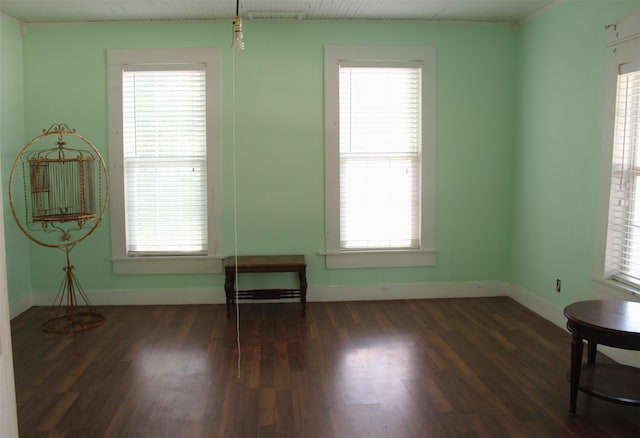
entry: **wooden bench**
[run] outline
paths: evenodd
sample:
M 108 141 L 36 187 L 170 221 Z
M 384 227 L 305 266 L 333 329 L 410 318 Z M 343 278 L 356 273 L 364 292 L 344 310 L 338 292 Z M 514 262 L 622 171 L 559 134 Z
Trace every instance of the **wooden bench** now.
M 225 288 L 227 311 L 227 317 L 231 316 L 231 307 L 237 299 L 250 299 L 254 300 L 267 299 L 300 298 L 302 307 L 302 315 L 306 316 L 306 294 L 307 290 L 306 269 L 306 263 L 304 255 L 264 255 L 262 256 L 232 256 L 227 258 L 224 263 L 225 275 Z M 237 274 L 266 273 L 286 273 L 288 272 L 297 274 L 299 282 L 299 289 L 273 289 L 235 290 L 236 278 Z

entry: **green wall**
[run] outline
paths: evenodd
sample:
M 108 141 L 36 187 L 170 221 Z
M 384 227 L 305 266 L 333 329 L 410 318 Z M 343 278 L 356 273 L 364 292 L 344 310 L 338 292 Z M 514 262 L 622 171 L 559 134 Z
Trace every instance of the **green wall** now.
M 522 24 L 516 34 L 510 26 L 400 22 L 357 22 L 245 23 L 247 51 L 235 54 L 230 48 L 230 22 L 30 25 L 23 34 L 17 22 L 1 17 L 0 88 L 2 103 L 0 141 L 4 187 L 13 161 L 23 144 L 54 122 L 65 122 L 95 142 L 108 161 L 107 131 L 106 50 L 110 48 L 182 47 L 220 47 L 222 55 L 222 83 L 224 255 L 233 254 L 234 217 L 232 119 L 234 83 L 236 104 L 237 218 L 239 253 L 305 253 L 309 264 L 309 280 L 311 287 L 466 282 L 511 282 L 556 307 L 591 296 L 591 276 L 594 253 L 601 138 L 605 32 L 603 25 L 640 10 L 640 0 L 593 1 L 567 0 Z M 437 49 L 437 266 L 428 268 L 326 270 L 321 252 L 324 248 L 323 45 L 431 45 Z M 139 290 L 222 287 L 222 275 L 113 276 L 111 272 L 109 219 L 92 237 L 74 250 L 73 259 L 85 290 Z M 34 246 L 17 230 L 5 199 L 10 300 L 30 291 L 54 291 L 62 274 L 63 253 Z M 555 278 L 563 279 L 562 294 L 555 293 Z
M 640 1 L 595 1 L 567 0 L 524 24 L 517 37 L 517 79 L 516 138 L 513 159 L 512 233 L 511 238 L 511 281 L 525 290 L 560 308 L 571 302 L 591 298 L 591 280 L 594 258 L 602 134 L 605 48 L 606 42 L 605 25 L 625 16 L 640 11 Z M 555 290 L 556 277 L 562 279 L 562 291 L 558 294 Z
M 25 237 L 19 229 L 12 217 L 7 191 L 8 183 L 11 167 L 17 153 L 24 143 L 24 112 L 23 89 L 23 46 L 20 23 L 6 16 L 0 15 L 0 159 L 1 165 L 3 198 L 4 202 L 3 208 L 7 259 L 7 273 L 9 288 L 9 300 L 12 301 L 31 291 L 31 268 L 28 247 Z
M 594 253 L 601 138 L 605 31 L 603 25 L 640 10 L 640 0 L 598 1 L 567 0 L 524 23 L 515 33 L 511 26 L 398 22 L 357 22 L 245 23 L 247 51 L 235 54 L 230 48 L 230 22 L 32 25 L 22 34 L 18 23 L 3 16 L 1 61 L 2 123 L 0 131 L 3 181 L 5 188 L 12 161 L 24 143 L 54 122 L 65 122 L 96 143 L 107 159 L 106 49 L 112 48 L 179 47 L 220 47 L 222 56 L 224 255 L 233 254 L 234 215 L 232 121 L 234 83 L 236 104 L 237 220 L 240 253 L 305 253 L 309 264 L 309 280 L 311 287 L 466 282 L 511 282 L 556 307 L 591 296 L 591 276 Z M 323 45 L 431 45 L 437 49 L 437 266 L 428 268 L 325 270 L 323 257 L 316 254 L 324 249 Z M 80 280 L 87 290 L 139 290 L 222 287 L 222 275 L 115 276 L 111 273 L 109 219 L 92 237 L 74 250 L 73 257 Z M 10 300 L 30 291 L 54 291 L 62 274 L 63 254 L 30 244 L 14 224 L 5 199 Z M 555 278 L 563 279 L 562 294 L 555 293 Z
M 230 48 L 230 23 L 170 23 L 31 25 L 22 39 L 24 50 L 24 139 L 2 144 L 3 170 L 6 175 L 21 145 L 55 122 L 64 122 L 95 143 L 108 161 L 107 130 L 106 49 L 111 48 L 180 47 L 220 47 L 222 51 L 222 79 L 224 255 L 232 255 L 234 226 L 232 122 L 233 77 L 236 89 L 237 221 L 240 253 L 303 253 L 308 257 L 310 286 L 370 285 L 502 281 L 508 280 L 511 157 L 514 118 L 515 52 L 516 37 L 510 25 L 395 23 L 259 23 L 248 21 L 245 26 L 246 52 L 234 54 Z M 437 242 L 439 250 L 437 266 L 428 268 L 325 270 L 323 257 L 316 254 L 324 248 L 323 45 L 430 45 L 437 49 Z M 110 272 L 110 227 L 108 221 L 71 254 L 85 290 L 135 290 L 222 287 L 222 275 L 115 276 Z M 30 248 L 33 291 L 54 291 L 62 278 L 63 253 L 36 246 L 13 228 L 7 232 L 12 245 Z M 4 211 L 7 224 L 13 220 Z

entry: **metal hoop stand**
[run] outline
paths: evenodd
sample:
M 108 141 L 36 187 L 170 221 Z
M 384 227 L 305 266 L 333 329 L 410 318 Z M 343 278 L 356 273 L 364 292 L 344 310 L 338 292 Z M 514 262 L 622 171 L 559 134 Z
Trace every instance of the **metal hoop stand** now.
M 69 333 L 89 330 L 98 327 L 104 323 L 104 318 L 102 314 L 98 313 L 89 300 L 73 271 L 74 267 L 71 263 L 70 256 L 70 252 L 73 246 L 69 246 L 65 248 L 66 250 L 67 267 L 63 268 L 65 273 L 54 302 L 55 309 L 52 313 L 50 317 L 43 321 L 41 325 L 42 329 L 47 332 L 60 333 Z M 79 302 L 79 297 L 82 302 Z
M 9 179 L 9 194 L 11 210 L 18 225 L 28 238 L 34 242 L 45 247 L 63 249 L 66 254 L 65 273 L 55 298 L 53 313 L 40 325 L 44 331 L 55 333 L 70 333 L 90 330 L 103 324 L 105 319 L 92 305 L 74 273 L 74 267 L 71 263 L 70 252 L 79 243 L 91 235 L 100 224 L 105 214 L 109 195 L 109 176 L 104 160 L 95 146 L 85 138 L 63 124 L 54 124 L 26 145 L 15 160 Z M 23 206 L 14 201 L 14 173 L 22 172 Z M 31 150 L 34 144 L 50 135 L 57 138 L 55 147 L 36 151 Z M 85 145 L 80 148 L 68 147 L 65 137 Z M 24 213 L 24 218 L 18 214 L 18 209 Z M 96 182 L 95 162 L 98 166 Z M 60 236 L 56 242 L 54 236 Z

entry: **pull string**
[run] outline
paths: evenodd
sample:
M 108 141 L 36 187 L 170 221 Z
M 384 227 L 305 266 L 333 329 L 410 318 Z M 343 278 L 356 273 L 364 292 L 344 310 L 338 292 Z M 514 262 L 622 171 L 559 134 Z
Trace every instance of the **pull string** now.
M 235 73 L 236 67 L 235 50 L 232 50 L 232 135 L 233 157 L 233 204 L 234 226 L 234 244 L 235 266 L 235 279 L 234 286 L 236 321 L 236 340 L 238 353 L 237 364 L 237 380 L 241 378 L 241 352 L 240 329 L 239 306 L 239 287 L 238 264 L 238 248 L 237 215 L 237 169 L 236 136 L 236 94 Z

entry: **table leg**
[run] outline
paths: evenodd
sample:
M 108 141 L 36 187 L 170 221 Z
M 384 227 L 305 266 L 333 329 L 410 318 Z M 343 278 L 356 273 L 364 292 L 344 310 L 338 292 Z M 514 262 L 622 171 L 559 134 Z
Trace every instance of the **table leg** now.
M 579 384 L 583 349 L 583 340 L 574 334 L 572 338 L 571 353 L 570 387 L 570 406 L 569 413 L 575 416 L 576 410 L 577 396 Z
M 227 317 L 230 317 L 231 313 L 231 306 L 235 299 L 234 294 L 235 276 L 235 272 L 225 271 L 225 287 L 226 303 Z
M 307 287 L 306 272 L 306 268 L 303 268 L 299 273 L 299 279 L 301 295 L 302 313 L 303 316 L 306 316 L 306 299 Z
M 587 359 L 587 363 L 590 364 L 594 364 L 595 362 L 596 355 L 597 349 L 597 343 L 593 341 L 588 341 Z

